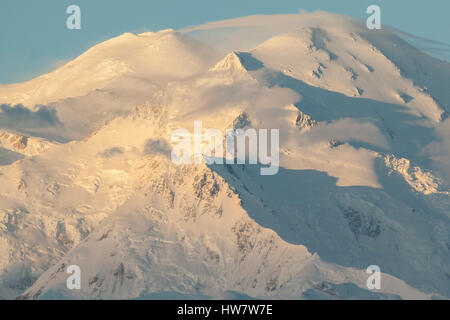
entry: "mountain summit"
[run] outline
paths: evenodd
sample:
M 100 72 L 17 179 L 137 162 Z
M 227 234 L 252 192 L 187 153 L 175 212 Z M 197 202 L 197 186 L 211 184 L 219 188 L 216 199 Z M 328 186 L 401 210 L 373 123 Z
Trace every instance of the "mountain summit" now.
M 57 118 L 53 124 L 8 129 L 15 135 L 2 134 L 1 146 L 10 152 L 19 152 L 18 137 L 27 137 L 34 147 L 17 158 L 11 156 L 0 171 L 0 296 L 5 298 L 40 299 L 111 299 L 214 298 L 241 296 L 264 299 L 433 299 L 450 297 L 450 188 L 440 159 L 448 123 L 450 64 L 422 53 L 391 30 L 371 32 L 350 18 L 331 14 L 329 23 L 317 24 L 319 14 L 304 15 L 303 25 L 274 34 L 249 50 L 237 50 L 219 57 L 214 49 L 185 34 L 170 30 L 137 35 L 126 34 L 96 46 L 58 70 L 25 83 L 0 87 L 1 118 L 16 119 L 14 111 L 21 110 L 21 116 L 36 119 L 36 104 L 46 103 L 45 109 Z M 275 176 L 260 176 L 260 165 L 228 164 L 174 164 L 171 159 L 172 135 L 178 128 L 193 132 L 194 121 L 202 121 L 203 128 L 228 129 L 280 129 L 280 169 Z M 73 264 L 82 270 L 81 290 L 68 290 L 66 269 Z M 381 267 L 381 289 L 368 290 L 366 269 L 373 264 Z

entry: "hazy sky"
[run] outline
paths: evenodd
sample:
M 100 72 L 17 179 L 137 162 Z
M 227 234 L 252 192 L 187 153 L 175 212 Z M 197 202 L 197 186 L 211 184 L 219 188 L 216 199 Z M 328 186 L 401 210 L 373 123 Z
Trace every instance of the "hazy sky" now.
M 366 8 L 371 4 L 378 4 L 382 11 L 382 23 L 396 27 L 404 31 L 423 37 L 444 42 L 450 43 L 450 0 L 378 0 L 250 0 L 123 0 L 0 0 L 0 83 L 9 83 L 27 80 L 35 76 L 49 71 L 80 54 L 97 43 L 128 31 L 136 33 L 170 28 L 177 29 L 192 25 L 196 25 L 211 21 L 255 14 L 296 13 L 301 9 L 309 11 L 322 10 L 351 15 L 358 18 L 367 19 Z M 82 30 L 67 30 L 66 25 L 66 9 L 71 3 L 81 7 Z

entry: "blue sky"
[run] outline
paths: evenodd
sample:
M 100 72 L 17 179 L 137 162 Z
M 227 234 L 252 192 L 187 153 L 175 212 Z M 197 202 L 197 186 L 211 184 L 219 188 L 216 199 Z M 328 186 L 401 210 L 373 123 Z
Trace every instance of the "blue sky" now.
M 366 20 L 366 8 L 371 4 L 380 5 L 382 12 L 382 23 L 396 27 L 404 31 L 423 37 L 444 42 L 450 43 L 450 1 L 446 0 L 423 1 L 419 0 L 306 0 L 229 0 L 225 1 L 215 0 L 43 0 L 36 1 L 23 0 L 0 0 L 0 83 L 9 83 L 23 81 L 54 69 L 60 64 L 79 55 L 87 49 L 97 43 L 126 32 L 134 32 L 155 31 L 169 28 L 178 29 L 187 26 L 201 24 L 211 21 L 255 14 L 295 13 L 302 9 L 309 11 L 322 10 L 351 15 Z M 82 8 L 82 30 L 68 30 L 66 26 L 66 8 L 73 3 Z

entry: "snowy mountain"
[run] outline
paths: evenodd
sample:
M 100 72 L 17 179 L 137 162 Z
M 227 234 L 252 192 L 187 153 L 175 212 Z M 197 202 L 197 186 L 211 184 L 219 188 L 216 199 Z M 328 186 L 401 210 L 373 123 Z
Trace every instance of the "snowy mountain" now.
M 450 94 L 450 63 L 428 56 L 391 30 L 367 30 L 364 24 L 344 16 L 316 13 L 303 15 L 302 25 L 282 28 L 247 51 L 234 50 L 220 57 L 217 50 L 185 34 L 170 30 L 137 35 L 126 34 L 98 45 L 59 69 L 25 83 L 0 86 L 0 145 L 5 155 L 0 168 L 0 297 L 30 299 L 105 299 L 226 298 L 235 297 L 299 299 L 449 299 L 450 293 L 450 184 L 447 178 Z M 194 133 L 194 122 L 201 120 L 204 129 L 280 129 L 280 167 L 277 175 L 260 175 L 260 165 L 226 164 L 176 164 L 171 161 L 172 135 L 180 127 Z M 66 288 L 67 266 L 80 266 L 82 279 L 80 291 Z M 368 290 L 366 267 L 377 264 L 382 272 L 381 289 Z
M 148 32 L 137 35 L 128 33 L 96 45 L 77 58 L 56 70 L 26 82 L 9 85 L 0 85 L 0 100 L 2 111 L 10 111 L 11 117 L 0 118 L 0 123 L 7 127 L 54 141 L 65 142 L 75 139 L 81 139 L 100 128 L 111 119 L 126 114 L 135 106 L 145 102 L 155 91 L 159 90 L 171 81 L 186 78 L 208 69 L 216 60 L 217 54 L 213 49 L 193 39 L 173 30 L 165 30 L 154 33 Z M 28 123 L 23 124 L 11 109 L 15 105 L 20 105 L 36 120 L 49 120 L 38 112 L 57 109 L 57 114 L 50 123 L 35 125 Z

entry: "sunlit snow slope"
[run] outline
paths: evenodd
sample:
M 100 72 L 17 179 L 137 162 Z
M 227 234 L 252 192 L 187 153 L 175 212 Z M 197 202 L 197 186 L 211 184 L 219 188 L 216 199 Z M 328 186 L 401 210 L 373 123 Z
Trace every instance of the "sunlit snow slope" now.
M 443 143 L 450 100 L 450 64 L 424 54 L 391 31 L 366 31 L 364 24 L 340 15 L 322 13 L 303 15 L 312 23 L 276 34 L 248 51 L 233 51 L 219 58 L 212 48 L 172 30 L 136 35 L 126 34 L 96 46 L 58 70 L 25 83 L 0 87 L 1 114 L 0 146 L 5 154 L 0 169 L 0 296 L 9 299 L 106 299 L 215 298 L 238 297 L 304 299 L 421 299 L 450 298 L 450 189 L 443 168 L 436 163 L 431 145 Z M 201 119 L 204 129 L 280 128 L 280 170 L 275 176 L 260 176 L 260 165 L 175 165 L 170 159 L 172 131 L 183 127 L 193 133 L 193 123 Z M 67 266 L 78 265 L 82 271 L 82 290 L 67 290 Z M 367 266 L 379 265 L 382 272 L 381 290 L 367 290 Z M 317 16 L 328 23 L 317 24 Z

